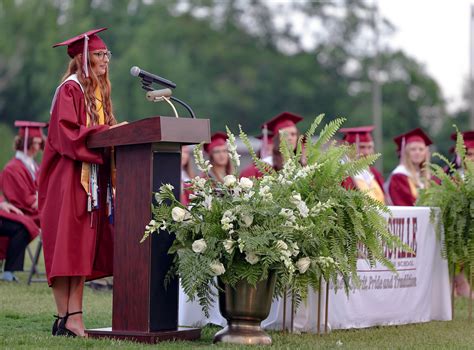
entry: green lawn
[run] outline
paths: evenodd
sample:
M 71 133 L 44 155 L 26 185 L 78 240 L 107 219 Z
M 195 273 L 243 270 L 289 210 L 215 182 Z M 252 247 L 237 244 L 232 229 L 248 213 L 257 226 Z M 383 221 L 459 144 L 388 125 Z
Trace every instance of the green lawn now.
M 40 349 L 44 348 L 71 349 L 93 348 L 98 349 L 110 348 L 125 349 L 148 349 L 152 348 L 167 349 L 197 348 L 201 349 L 232 348 L 244 348 L 244 347 L 224 345 L 212 345 L 212 336 L 219 329 L 215 327 L 207 327 L 203 329 L 202 340 L 195 342 L 184 342 L 162 343 L 155 345 L 146 345 L 120 341 L 107 340 L 73 339 L 51 336 L 50 331 L 55 310 L 51 292 L 45 283 L 38 283 L 26 286 L 27 273 L 19 274 L 22 283 L 12 283 L 0 282 L 0 349 L 14 349 L 29 348 Z M 334 331 L 330 334 L 321 336 L 306 334 L 283 334 L 279 332 L 271 332 L 274 344 L 272 348 L 283 349 L 431 349 L 474 349 L 474 324 L 467 321 L 468 300 L 457 298 L 456 303 L 455 320 L 450 322 L 434 322 L 402 326 L 379 327 L 367 329 L 343 331 Z M 86 287 L 84 303 L 85 323 L 90 328 L 111 326 L 111 314 L 112 294 L 108 292 L 95 292 Z M 255 348 L 269 348 L 267 347 L 251 347 Z

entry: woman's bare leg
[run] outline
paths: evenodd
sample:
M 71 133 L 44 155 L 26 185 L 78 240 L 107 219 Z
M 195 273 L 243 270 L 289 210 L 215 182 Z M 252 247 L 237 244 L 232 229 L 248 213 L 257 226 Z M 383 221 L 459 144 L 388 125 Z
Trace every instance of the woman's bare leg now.
M 52 288 L 55 301 L 59 317 L 64 317 L 68 311 L 69 298 L 70 290 L 70 284 L 69 277 L 55 277 L 52 284 Z
M 82 311 L 83 299 L 83 294 L 85 279 L 85 277 L 76 276 L 74 277 L 70 277 L 69 295 L 68 304 L 68 313 L 73 313 L 78 311 Z M 76 314 L 68 317 L 66 327 L 67 328 L 79 336 L 85 336 L 84 329 L 83 319 L 82 314 Z

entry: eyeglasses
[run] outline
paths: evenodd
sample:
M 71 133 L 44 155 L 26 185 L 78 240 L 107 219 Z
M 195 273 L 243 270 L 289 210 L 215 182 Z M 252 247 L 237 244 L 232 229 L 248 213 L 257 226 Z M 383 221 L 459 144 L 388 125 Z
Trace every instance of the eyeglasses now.
M 112 53 L 109 51 L 105 51 L 107 52 L 93 52 L 93 53 L 98 59 L 102 60 L 106 57 L 110 60 L 112 56 Z

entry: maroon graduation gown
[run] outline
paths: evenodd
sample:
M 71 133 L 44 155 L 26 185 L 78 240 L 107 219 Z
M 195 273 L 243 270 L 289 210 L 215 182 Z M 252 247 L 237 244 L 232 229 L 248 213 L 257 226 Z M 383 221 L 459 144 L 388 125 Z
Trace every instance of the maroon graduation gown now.
M 1 177 L 3 193 L 7 201 L 22 211 L 25 215 L 30 216 L 39 226 L 39 216 L 38 209 L 32 207 L 36 201 L 36 197 L 38 189 L 37 181 L 33 179 L 30 173 L 21 160 L 14 158 L 8 162 L 3 171 Z M 38 175 L 38 172 L 36 172 L 36 179 Z
M 394 206 L 414 206 L 417 198 L 412 192 L 410 187 L 409 180 L 408 176 L 399 173 L 391 175 L 390 179 L 389 188 L 388 186 L 390 198 Z
M 107 186 L 110 176 L 110 160 L 100 152 L 88 149 L 86 145 L 86 138 L 93 133 L 106 130 L 108 126 L 98 126 L 86 127 L 86 115 L 85 98 L 79 85 L 73 81 L 69 81 L 61 86 L 52 110 L 47 141 L 40 170 L 39 185 L 39 203 L 46 270 L 49 286 L 57 276 L 85 276 L 89 280 L 112 275 L 113 261 L 113 232 L 107 216 L 106 201 Z M 99 168 L 99 197 L 100 209 L 89 213 L 87 209 L 87 195 L 80 181 L 82 162 L 102 164 Z

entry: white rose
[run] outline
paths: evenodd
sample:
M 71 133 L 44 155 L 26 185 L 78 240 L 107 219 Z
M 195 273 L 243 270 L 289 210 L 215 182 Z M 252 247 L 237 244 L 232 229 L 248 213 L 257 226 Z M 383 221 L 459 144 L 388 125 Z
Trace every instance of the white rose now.
M 223 242 L 223 246 L 227 253 L 232 254 L 232 253 L 234 249 L 235 241 L 231 240 L 232 239 L 228 239 L 224 241 Z
M 224 185 L 227 187 L 232 187 L 236 184 L 237 180 L 235 176 L 233 175 L 227 175 L 223 178 L 224 181 Z
M 278 240 L 276 243 L 277 248 L 281 249 L 282 250 L 286 250 L 288 249 L 288 245 L 283 241 L 282 240 Z
M 210 267 L 215 276 L 218 276 L 223 274 L 224 272 L 225 274 L 225 268 L 223 264 L 216 260 L 217 261 L 213 261 L 210 265 Z
M 260 259 L 257 255 L 251 252 L 247 253 L 246 254 L 245 260 L 251 264 L 252 265 L 256 264 Z
M 253 215 L 248 214 L 245 214 L 241 215 L 241 220 L 244 227 L 250 227 L 253 222 Z
M 156 224 L 156 222 L 153 218 L 149 223 L 148 225 L 153 226 L 157 225 Z
M 187 211 L 179 207 L 174 207 L 172 210 L 172 216 L 173 220 L 177 222 L 181 222 L 185 219 Z
M 194 241 L 192 245 L 192 250 L 196 253 L 202 253 L 206 250 L 207 246 L 207 245 L 204 239 L 201 239 Z
M 245 190 L 247 190 L 253 187 L 253 182 L 249 179 L 245 177 L 242 177 L 239 182 L 241 187 Z
M 296 266 L 301 274 L 304 274 L 308 269 L 310 267 L 311 261 L 309 257 L 303 257 L 305 258 L 301 258 L 296 262 Z

